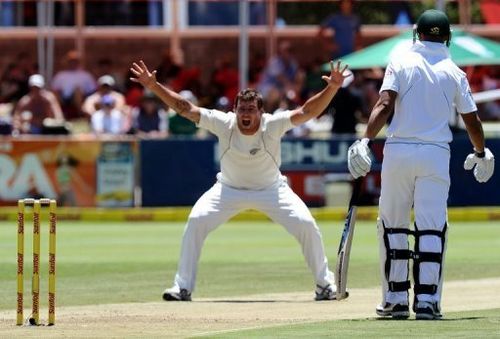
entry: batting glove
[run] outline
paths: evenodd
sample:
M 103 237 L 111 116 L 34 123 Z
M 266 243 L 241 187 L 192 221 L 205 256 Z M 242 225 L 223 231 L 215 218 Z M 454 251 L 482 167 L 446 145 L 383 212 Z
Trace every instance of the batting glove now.
M 370 171 L 371 167 L 371 152 L 368 146 L 369 140 L 368 138 L 364 138 L 356 141 L 348 148 L 348 168 L 352 176 L 356 179 L 362 176 L 366 176 L 366 174 Z
M 480 153 L 475 152 L 468 155 L 464 163 L 464 170 L 470 170 L 474 168 L 473 172 L 475 177 L 478 182 L 482 183 L 486 182 L 490 179 L 493 174 L 494 170 L 494 156 L 491 151 L 485 147 L 484 152 Z

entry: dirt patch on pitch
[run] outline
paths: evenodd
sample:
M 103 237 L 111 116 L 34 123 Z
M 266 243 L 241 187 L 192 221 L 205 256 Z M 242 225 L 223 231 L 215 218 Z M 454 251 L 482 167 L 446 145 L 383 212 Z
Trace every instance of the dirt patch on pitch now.
M 100 338 L 149 337 L 185 337 L 251 328 L 329 320 L 365 318 L 374 317 L 374 306 L 379 302 L 380 292 L 378 288 L 369 289 L 352 289 L 350 298 L 343 301 L 313 302 L 311 293 L 302 292 L 296 293 L 272 294 L 213 299 L 197 299 L 190 303 L 162 302 L 155 303 L 109 304 L 74 307 L 62 307 L 57 310 L 57 326 L 37 328 L 15 326 L 15 311 L 0 311 L 0 337 L 46 337 L 55 338 L 62 337 L 81 338 L 85 337 Z M 500 308 L 500 278 L 469 281 L 456 281 L 446 283 L 443 299 L 443 312 Z M 474 291 L 474 293 L 465 293 L 465 291 Z M 43 317 L 47 311 L 42 310 Z

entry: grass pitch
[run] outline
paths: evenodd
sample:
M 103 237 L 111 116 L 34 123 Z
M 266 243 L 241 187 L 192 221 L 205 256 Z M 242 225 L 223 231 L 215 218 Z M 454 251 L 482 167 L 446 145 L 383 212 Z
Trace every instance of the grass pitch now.
M 59 222 L 57 233 L 57 307 L 100 304 L 159 302 L 164 288 L 171 285 L 176 269 L 184 223 L 89 223 Z M 314 281 L 304 261 L 298 244 L 281 226 L 267 222 L 234 222 L 222 226 L 209 235 L 202 253 L 197 286 L 192 298 L 219 298 L 271 293 L 306 292 L 313 296 Z M 499 310 L 480 311 L 446 314 L 448 320 L 436 323 L 376 321 L 375 318 L 331 321 L 319 324 L 301 324 L 238 332 L 218 333 L 217 336 L 271 337 L 308 336 L 363 336 L 368 333 L 372 336 L 398 337 L 402 334 L 436 336 L 460 336 L 499 337 Z M 450 225 L 445 271 L 445 281 L 500 277 L 500 224 L 493 222 L 461 223 L 455 222 Z M 348 287 L 353 288 L 379 287 L 378 247 L 375 222 L 357 222 L 352 251 Z M 16 223 L 0 223 L 0 310 L 11 310 L 15 314 L 16 264 Z M 322 223 L 321 227 L 328 256 L 333 268 L 342 226 L 341 222 Z M 41 307 L 46 306 L 47 277 L 47 222 L 42 223 Z M 27 219 L 25 246 L 25 308 L 29 305 L 31 262 L 31 224 Z M 434 334 L 425 332 L 427 328 L 435 328 Z

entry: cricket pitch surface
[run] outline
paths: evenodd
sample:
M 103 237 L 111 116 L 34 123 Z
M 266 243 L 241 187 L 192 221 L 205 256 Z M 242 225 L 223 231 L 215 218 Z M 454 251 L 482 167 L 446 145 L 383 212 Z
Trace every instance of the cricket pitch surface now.
M 165 302 L 88 305 L 56 308 L 56 325 L 51 327 L 43 326 L 36 328 L 28 326 L 19 327 L 15 325 L 15 309 L 0 311 L 0 337 L 5 338 L 35 338 L 47 337 L 54 338 L 68 337 L 72 338 L 153 337 L 184 337 L 204 335 L 210 335 L 247 329 L 331 320 L 372 318 L 376 317 L 374 310 L 380 299 L 381 293 L 379 287 L 366 289 L 350 289 L 350 298 L 340 301 L 328 301 L 314 302 L 314 291 L 292 293 L 252 295 L 237 297 L 207 298 L 197 298 L 193 294 L 193 302 Z M 466 311 L 500 308 L 500 278 L 445 282 L 442 307 L 445 319 L 447 312 Z M 46 309 L 40 309 L 41 321 L 45 321 Z M 160 300 L 162 291 L 157 291 Z

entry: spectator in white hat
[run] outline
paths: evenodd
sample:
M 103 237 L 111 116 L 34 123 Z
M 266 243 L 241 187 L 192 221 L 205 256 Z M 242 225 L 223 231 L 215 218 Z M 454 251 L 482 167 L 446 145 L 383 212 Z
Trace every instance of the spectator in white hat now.
M 14 134 L 40 134 L 43 132 L 44 120 L 48 118 L 52 118 L 58 123 L 64 123 L 64 116 L 56 96 L 50 91 L 45 89 L 45 81 L 43 76 L 39 74 L 34 74 L 29 77 L 29 93 L 22 97 L 19 101 L 14 111 Z
M 128 109 L 125 103 L 125 99 L 124 95 L 114 89 L 116 84 L 114 78 L 110 75 L 104 75 L 99 77 L 97 81 L 98 87 L 96 91 L 92 94 L 86 98 L 82 106 L 82 111 L 90 116 L 102 107 L 100 106 L 103 96 L 107 95 L 111 96 L 114 100 L 115 109 L 122 111 L 122 113 L 127 114 Z

